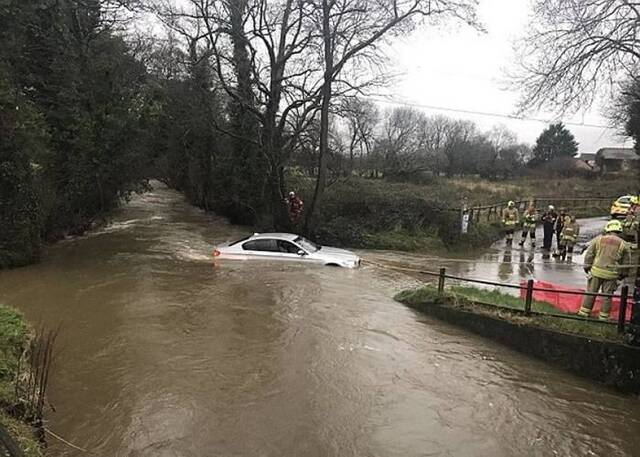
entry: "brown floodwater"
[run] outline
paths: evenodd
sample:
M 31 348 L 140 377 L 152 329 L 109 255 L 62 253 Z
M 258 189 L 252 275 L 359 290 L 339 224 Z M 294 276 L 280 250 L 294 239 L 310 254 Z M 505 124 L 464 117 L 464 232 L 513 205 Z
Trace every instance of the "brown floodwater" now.
M 413 312 L 392 299 L 395 292 L 418 284 L 418 279 L 370 265 L 354 270 L 296 264 L 231 261 L 214 266 L 209 255 L 216 243 L 240 236 L 247 231 L 188 205 L 180 195 L 157 184 L 154 191 L 136 197 L 115 214 L 111 224 L 88 235 L 52 246 L 41 264 L 0 273 L 0 301 L 21 309 L 32 322 L 61 327 L 49 396 L 55 411 L 47 410 L 47 426 L 57 434 L 98 456 L 381 456 L 633 456 L 640 450 L 640 399 L 616 393 L 451 326 Z M 82 456 L 87 454 L 49 437 L 50 456 Z M 415 264 L 436 266 L 433 258 L 413 256 Z M 385 253 L 360 253 L 384 260 Z M 399 254 L 388 254 L 390 260 L 399 260 Z

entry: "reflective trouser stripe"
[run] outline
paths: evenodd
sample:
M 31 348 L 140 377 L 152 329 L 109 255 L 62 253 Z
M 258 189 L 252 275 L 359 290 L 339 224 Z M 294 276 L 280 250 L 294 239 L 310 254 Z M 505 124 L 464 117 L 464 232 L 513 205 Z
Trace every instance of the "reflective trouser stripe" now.
M 605 294 L 613 294 L 617 288 L 618 284 L 616 280 L 600 278 L 593 276 L 589 280 L 587 286 L 587 292 L 596 293 L 601 292 Z M 583 301 L 579 314 L 582 315 L 583 309 L 588 315 L 594 306 L 595 296 L 585 295 Z M 608 316 L 611 308 L 612 301 L 611 297 L 603 297 L 603 304 L 601 314 L 604 314 Z
M 596 266 L 592 266 L 592 274 L 597 277 L 601 279 L 608 280 L 616 280 L 618 276 L 618 272 L 602 268 Z

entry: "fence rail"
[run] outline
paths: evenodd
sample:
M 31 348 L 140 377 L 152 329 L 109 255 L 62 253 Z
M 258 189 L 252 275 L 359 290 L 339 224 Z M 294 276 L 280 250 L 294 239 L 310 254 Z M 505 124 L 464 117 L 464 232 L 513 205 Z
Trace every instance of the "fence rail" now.
M 425 270 L 416 270 L 416 272 L 426 275 L 438 278 L 438 292 L 441 296 L 444 292 L 446 280 L 449 279 L 470 283 L 522 290 L 526 291 L 525 297 L 522 310 L 512 309 L 518 311 L 523 311 L 525 316 L 539 315 L 592 322 L 597 322 L 606 325 L 617 325 L 618 333 L 624 333 L 626 324 L 627 308 L 629 296 L 629 286 L 625 285 L 622 288 L 620 294 L 593 293 L 585 291 L 565 290 L 559 290 L 540 287 L 536 287 L 533 279 L 528 280 L 526 286 L 507 283 L 502 283 L 479 279 L 469 278 L 453 275 L 446 274 L 446 268 L 442 267 L 438 272 Z M 564 315 L 560 314 L 540 312 L 532 310 L 533 298 L 533 291 L 550 292 L 561 294 L 612 298 L 620 298 L 620 309 L 617 323 L 609 321 L 598 321 L 569 314 Z M 499 308 L 508 308 L 500 305 L 485 303 L 489 305 Z
M 619 197 L 578 197 L 564 198 L 540 196 L 530 198 L 513 200 L 517 208 L 521 210 L 526 209 L 527 205 L 532 202 L 537 206 L 542 207 L 549 205 L 570 207 L 574 211 L 595 208 L 608 209 L 612 202 Z M 466 210 L 469 214 L 470 221 L 480 222 L 481 219 L 486 219 L 487 221 L 498 220 L 502 218 L 504 209 L 508 206 L 508 202 L 501 202 L 488 205 L 477 205 L 459 209 L 461 212 Z

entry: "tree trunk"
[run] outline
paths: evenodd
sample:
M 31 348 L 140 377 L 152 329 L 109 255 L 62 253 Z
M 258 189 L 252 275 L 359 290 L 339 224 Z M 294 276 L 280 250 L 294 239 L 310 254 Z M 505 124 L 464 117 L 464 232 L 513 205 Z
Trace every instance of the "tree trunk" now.
M 254 210 L 253 220 L 254 224 L 260 219 L 266 205 L 263 199 L 267 185 L 263 171 L 266 163 L 255 144 L 257 140 L 257 120 L 251 110 L 255 105 L 251 76 L 251 61 L 247 48 L 248 41 L 244 28 L 244 19 L 247 6 L 247 0 L 234 0 L 229 2 L 229 8 L 234 65 L 237 84 L 237 100 L 233 102 L 231 107 L 232 127 L 236 136 L 232 141 L 234 153 L 234 168 L 245 177 L 245 182 L 240 183 L 233 181 L 229 183 L 234 187 L 233 191 L 241 204 L 246 205 Z
M 332 44 L 332 39 L 330 25 L 330 8 L 327 0 L 322 0 L 323 25 L 322 29 L 324 46 L 324 58 L 325 68 L 322 88 L 321 93 L 322 100 L 321 107 L 320 134 L 318 164 L 318 172 L 314 194 L 305 222 L 305 231 L 307 232 L 313 227 L 313 217 L 316 209 L 324 192 L 326 184 L 327 165 L 326 160 L 328 152 L 329 128 L 329 111 L 332 94 L 332 83 L 334 67 L 334 58 Z

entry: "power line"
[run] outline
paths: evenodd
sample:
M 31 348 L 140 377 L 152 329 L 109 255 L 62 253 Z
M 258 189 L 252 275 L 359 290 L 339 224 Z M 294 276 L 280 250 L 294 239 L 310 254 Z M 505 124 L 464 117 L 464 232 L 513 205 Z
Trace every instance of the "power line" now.
M 523 121 L 532 121 L 547 124 L 552 123 L 547 119 L 533 118 L 521 116 L 510 115 L 501 113 L 478 111 L 465 109 L 461 109 L 429 105 L 410 102 L 406 102 L 390 99 L 384 99 L 369 97 L 370 100 L 381 103 L 428 109 L 466 114 L 477 115 Z M 608 126 L 595 124 L 571 122 L 562 122 L 566 125 L 611 130 L 616 130 L 615 128 Z

